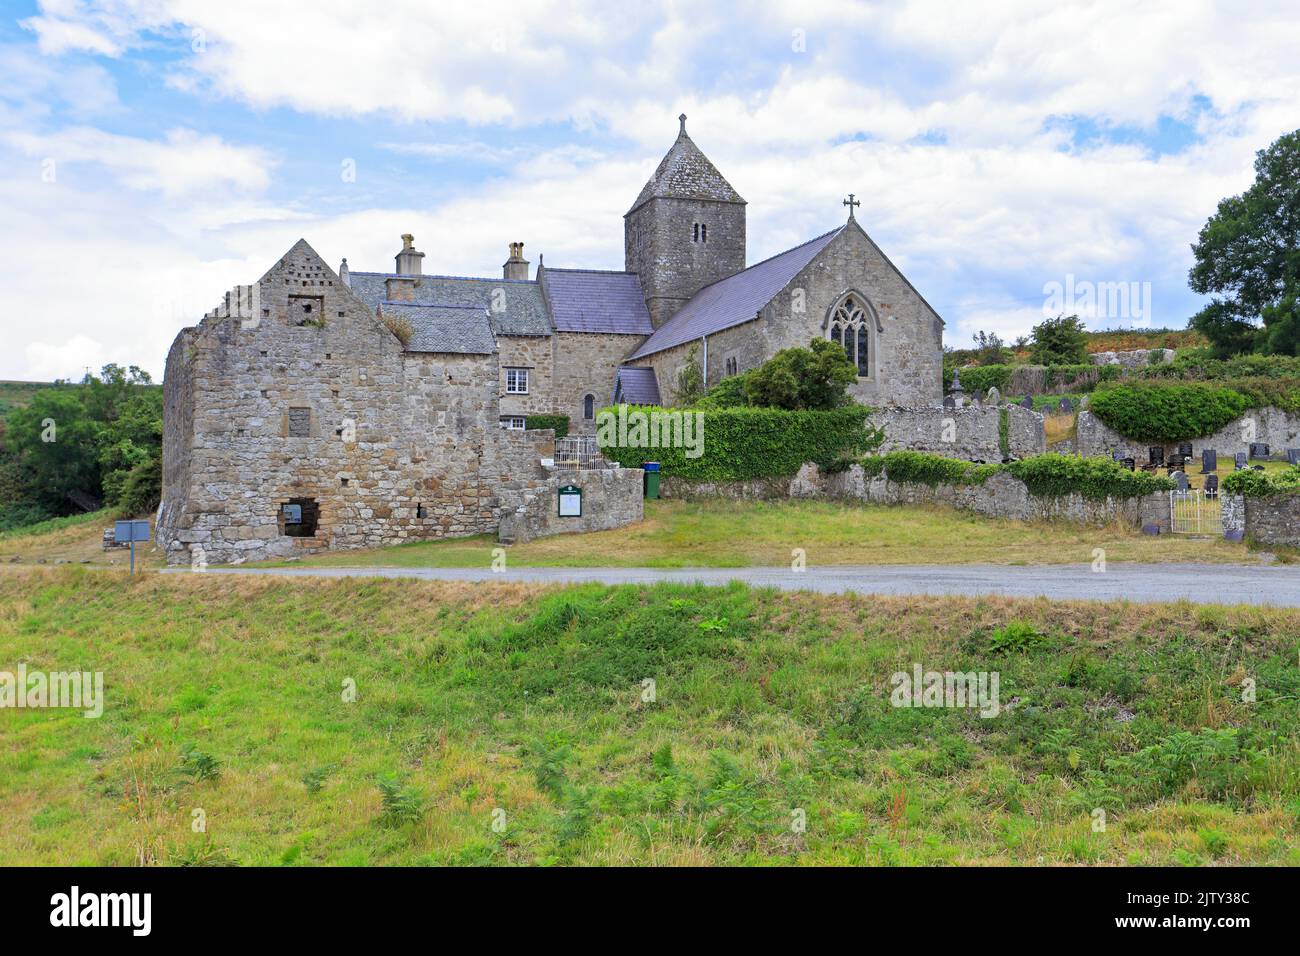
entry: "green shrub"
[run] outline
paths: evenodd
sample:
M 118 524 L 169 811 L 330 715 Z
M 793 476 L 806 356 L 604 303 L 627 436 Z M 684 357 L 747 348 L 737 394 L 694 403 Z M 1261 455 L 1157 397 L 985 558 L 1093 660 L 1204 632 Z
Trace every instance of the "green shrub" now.
M 1045 321 L 1033 327 L 1031 334 L 1031 354 L 1036 363 L 1045 365 L 1064 364 L 1080 364 L 1086 361 L 1087 332 L 1083 322 L 1077 315 L 1067 316 L 1062 315 Z
M 954 373 L 958 372 L 963 390 L 971 394 L 985 395 L 990 387 L 997 387 L 1000 391 L 1004 390 L 1010 378 L 1014 366 L 1003 364 L 996 365 L 976 366 L 963 368 L 945 367 L 944 372 L 944 383 L 945 391 L 950 390 Z
M 873 477 L 885 474 L 890 481 L 923 484 L 933 486 L 941 484 L 968 485 L 981 484 L 999 470 L 999 465 L 978 465 L 964 461 L 927 453 L 910 451 L 896 451 L 885 454 L 869 456 L 862 463 L 865 474 Z
M 1100 500 L 1110 497 L 1121 498 L 1142 496 L 1154 492 L 1171 490 L 1176 486 L 1171 479 L 1150 473 L 1130 470 L 1119 463 L 1104 457 L 1083 458 L 1049 453 L 1030 457 L 1004 466 L 1006 471 L 1026 484 L 1031 494 L 1042 497 L 1056 497 L 1078 492 L 1086 498 Z
M 846 389 L 857 382 L 857 369 L 847 356 L 843 347 L 826 339 L 813 339 L 808 348 L 788 348 L 780 350 L 770 359 L 747 374 L 744 386 L 745 397 L 750 405 L 791 410 L 828 410 L 850 404 Z
M 570 418 L 566 415 L 540 415 L 525 415 L 525 426 L 526 430 L 554 429 L 556 439 L 562 438 L 567 436 L 570 426 Z
M 425 800 L 417 791 L 403 787 L 398 779 L 391 777 L 379 777 L 376 782 L 381 794 L 383 810 L 380 820 L 381 826 L 396 827 L 419 820 L 425 813 Z
M 1031 457 L 1004 465 L 981 465 L 921 452 L 898 451 L 866 457 L 862 463 L 865 474 L 875 477 L 883 473 L 892 481 L 924 484 L 932 486 L 940 484 L 977 485 L 1003 470 L 1024 482 L 1032 494 L 1041 497 L 1061 497 L 1075 492 L 1092 499 L 1134 497 L 1175 488 L 1173 480 L 1148 473 L 1129 471 L 1126 467 L 1107 458 L 1080 458 L 1050 453 Z
M 1242 393 L 1232 388 L 1201 382 L 1162 382 L 1148 381 L 1108 385 L 1094 392 L 1090 405 L 1092 412 L 1105 424 L 1126 437 L 1143 442 L 1173 442 L 1211 434 L 1226 426 L 1245 412 L 1252 404 Z
M 619 414 L 664 413 L 664 409 L 645 406 L 625 406 L 603 409 L 597 417 L 597 438 L 605 457 L 625 467 L 639 467 L 647 460 L 660 461 L 665 475 L 700 480 L 739 480 L 763 477 L 781 477 L 795 474 L 804 463 L 811 461 L 823 468 L 833 469 L 845 458 L 855 458 L 878 446 L 884 434 L 867 424 L 868 408 L 856 404 L 828 411 L 792 411 L 768 408 L 735 408 L 671 413 L 702 415 L 702 454 L 695 458 L 687 458 L 687 447 L 655 448 L 636 443 L 620 446 L 617 426 Z
M 1221 488 L 1226 492 L 1254 497 L 1263 497 L 1272 495 L 1300 493 L 1300 467 L 1293 467 L 1285 471 L 1277 473 L 1270 473 L 1248 469 L 1233 472 L 1224 478 Z

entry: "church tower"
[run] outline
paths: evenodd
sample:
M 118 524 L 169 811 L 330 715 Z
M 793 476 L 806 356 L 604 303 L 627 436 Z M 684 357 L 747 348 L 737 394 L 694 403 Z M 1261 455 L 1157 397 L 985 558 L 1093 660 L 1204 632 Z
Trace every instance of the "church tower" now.
M 625 270 L 639 274 L 653 326 L 658 329 L 700 288 L 745 269 L 745 202 L 688 136 L 683 113 L 679 135 L 625 217 Z

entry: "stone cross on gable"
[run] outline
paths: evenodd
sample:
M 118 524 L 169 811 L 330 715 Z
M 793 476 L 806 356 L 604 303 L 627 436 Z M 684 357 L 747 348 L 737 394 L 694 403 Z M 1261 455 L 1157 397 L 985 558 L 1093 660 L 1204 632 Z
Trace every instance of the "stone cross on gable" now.
M 849 207 L 849 219 L 854 220 L 854 207 L 861 205 L 861 202 L 855 199 L 855 194 L 849 193 L 847 200 L 842 201 L 842 205 Z

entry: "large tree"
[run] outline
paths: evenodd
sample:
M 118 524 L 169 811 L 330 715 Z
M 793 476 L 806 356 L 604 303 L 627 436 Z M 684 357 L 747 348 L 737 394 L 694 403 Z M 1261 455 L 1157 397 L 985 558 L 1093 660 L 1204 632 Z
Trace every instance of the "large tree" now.
M 1300 315 L 1295 304 L 1300 293 L 1300 130 L 1285 135 L 1256 155 L 1254 184 L 1242 194 L 1222 200 L 1201 231 L 1192 249 L 1196 261 L 1189 273 L 1189 284 L 1194 291 L 1213 296 L 1212 301 L 1192 319 L 1192 325 L 1209 339 L 1220 358 L 1252 350 L 1268 354 L 1300 354 Z

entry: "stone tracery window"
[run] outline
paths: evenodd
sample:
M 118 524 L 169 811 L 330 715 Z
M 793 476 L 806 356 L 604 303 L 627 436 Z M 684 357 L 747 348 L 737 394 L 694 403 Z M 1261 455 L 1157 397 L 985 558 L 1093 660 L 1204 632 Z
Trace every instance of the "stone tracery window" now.
M 859 377 L 867 377 L 871 375 L 870 355 L 873 314 L 868 307 L 855 296 L 851 294 L 844 297 L 831 312 L 828 327 L 828 338 L 843 347 L 849 360 L 854 363 Z

